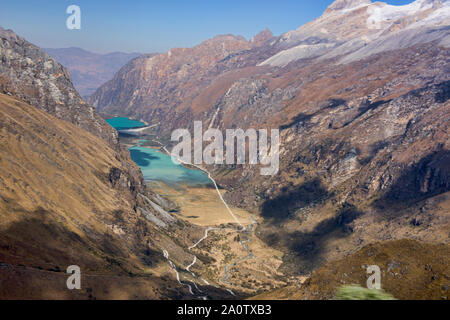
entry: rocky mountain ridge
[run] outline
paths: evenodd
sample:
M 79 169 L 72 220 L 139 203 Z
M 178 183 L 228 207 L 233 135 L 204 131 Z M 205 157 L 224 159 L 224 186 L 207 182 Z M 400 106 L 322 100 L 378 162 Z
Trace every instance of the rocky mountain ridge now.
M 62 66 L 36 46 L 30 43 L 10 30 L 0 29 L 0 77 L 0 92 L 12 95 L 63 120 L 68 121 L 102 138 L 113 146 L 118 146 L 118 139 L 117 132 L 108 125 L 95 111 L 92 107 L 85 102 L 73 87 L 70 73 Z
M 130 157 L 129 151 L 120 146 L 117 132 L 110 126 L 82 99 L 74 88 L 67 70 L 45 53 L 10 30 L 0 29 L 0 239 L 0 298 L 5 299 L 124 299 L 178 299 L 195 297 L 186 286 L 179 284 L 172 271 L 163 255 L 163 250 L 170 252 L 171 261 L 174 265 L 188 265 L 194 257 L 186 249 L 203 235 L 204 229 L 176 219 L 169 211 L 177 210 L 176 205 L 157 194 L 145 185 L 140 170 Z M 66 286 L 66 269 L 70 264 L 81 267 L 84 282 L 82 291 L 69 291 Z M 207 289 L 209 297 L 222 297 L 231 295 L 222 289 L 212 287 Z
M 157 123 L 170 118 L 162 131 L 188 125 L 195 118 L 199 119 L 207 117 L 219 101 L 232 86 L 243 79 L 263 77 L 271 72 L 283 72 L 276 69 L 285 67 L 295 69 L 295 64 L 305 62 L 309 59 L 316 63 L 348 64 L 368 57 L 373 54 L 412 47 L 418 44 L 436 42 L 439 46 L 446 47 L 450 45 L 447 19 L 450 9 L 448 1 L 428 1 L 418 0 L 409 5 L 394 6 L 366 1 L 337 1 L 319 18 L 297 29 L 276 37 L 266 33 L 262 41 L 257 45 L 250 45 L 238 37 L 234 39 L 236 46 L 217 59 L 213 52 L 220 52 L 230 38 L 217 37 L 191 49 L 176 49 L 155 57 L 143 57 L 131 63 L 118 72 L 115 78 L 97 91 L 89 100 L 99 111 L 132 116 Z M 377 25 L 370 25 L 375 11 L 377 12 Z M 215 47 L 214 51 L 207 49 L 207 43 Z M 191 60 L 202 61 L 201 66 Z M 172 56 L 172 52 L 177 52 L 177 59 Z M 264 68 L 276 68 L 270 71 Z M 168 68 L 172 63 L 174 68 Z

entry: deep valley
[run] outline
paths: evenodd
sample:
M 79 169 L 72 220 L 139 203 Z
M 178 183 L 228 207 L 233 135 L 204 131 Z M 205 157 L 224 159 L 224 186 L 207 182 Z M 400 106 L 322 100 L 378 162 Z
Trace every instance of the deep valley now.
M 401 6 L 366 0 L 336 0 L 318 17 L 294 30 L 276 36 L 267 28 L 248 40 L 238 35 L 219 35 L 188 48 L 174 48 L 162 53 L 97 55 L 76 48 L 43 50 L 12 31 L 0 28 L 0 299 L 33 299 L 234 300 L 238 299 L 335 300 L 342 288 L 367 286 L 368 266 L 380 268 L 381 289 L 372 289 L 394 299 L 449 300 L 450 273 L 450 0 L 416 0 Z M 173 132 L 182 132 L 190 138 L 182 156 L 200 150 L 200 161 L 173 161 L 171 152 L 180 140 Z M 82 269 L 82 289 L 68 290 L 66 269 L 74 264 Z M 219 147 L 209 154 L 216 162 L 204 162 L 213 145 L 228 145 L 228 130 L 242 131 L 243 139 L 231 137 L 232 145 L 222 154 Z M 267 175 L 260 174 L 270 156 L 276 156 L 278 169 Z M 272 129 L 278 134 L 265 136 L 268 146 L 264 146 L 260 137 Z M 201 136 L 210 130 L 216 134 L 213 138 Z

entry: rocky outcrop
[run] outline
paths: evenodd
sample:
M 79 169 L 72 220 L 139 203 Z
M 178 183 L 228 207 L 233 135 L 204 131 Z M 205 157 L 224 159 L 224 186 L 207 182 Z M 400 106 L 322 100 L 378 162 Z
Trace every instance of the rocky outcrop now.
M 114 181 L 113 185 L 122 190 L 135 196 L 138 191 L 143 192 L 144 186 L 142 174 L 138 168 L 131 159 L 128 151 L 121 148 L 118 138 L 118 133 L 99 116 L 93 107 L 86 103 L 80 96 L 73 86 L 69 71 L 36 46 L 30 43 L 10 30 L 0 29 L 0 88 L 1 92 L 15 97 L 58 118 L 69 122 L 105 140 L 116 152 L 116 156 L 120 164 L 117 168 L 109 168 L 117 174 L 120 182 Z
M 118 147 L 118 133 L 102 119 L 91 106 L 84 101 L 73 87 L 70 74 L 65 68 L 36 46 L 30 43 L 10 30 L 0 29 L 0 92 L 11 95 L 63 120 L 70 122 L 102 138 L 114 147 Z
M 273 39 L 274 35 L 273 34 L 269 29 L 266 29 L 260 32 L 251 39 L 250 42 L 254 47 L 258 47 L 263 45 L 268 41 L 272 39 Z

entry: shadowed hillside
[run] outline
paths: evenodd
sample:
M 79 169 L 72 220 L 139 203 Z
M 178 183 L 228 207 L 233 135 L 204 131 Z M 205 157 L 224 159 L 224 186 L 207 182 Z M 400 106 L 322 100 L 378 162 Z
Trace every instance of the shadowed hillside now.
M 440 244 L 427 244 L 405 239 L 406 240 L 383 242 L 372 244 L 341 260 L 328 263 L 314 272 L 309 279 L 295 287 L 282 288 L 273 292 L 257 296 L 256 299 L 333 299 L 339 288 L 344 285 L 358 285 L 365 288 L 368 276 L 366 270 L 368 265 L 378 265 L 381 270 L 381 288 L 391 294 L 397 299 L 408 299 L 419 300 L 424 299 L 447 300 L 449 292 L 450 269 L 449 262 L 450 250 L 448 246 Z
M 0 95 L 0 250 L 1 279 L 0 298 L 47 298 L 57 292 L 64 293 L 58 298 L 69 297 L 81 298 L 86 292 L 72 295 L 65 287 L 65 270 L 70 265 L 79 265 L 85 274 L 104 274 L 106 281 L 92 281 L 91 294 L 101 297 L 120 297 L 121 287 L 109 287 L 107 294 L 97 290 L 108 287 L 109 276 L 125 277 L 138 274 L 147 277 L 138 281 L 147 283 L 148 288 L 140 293 L 150 298 L 165 298 L 182 294 L 177 290 L 171 290 L 167 287 L 173 280 L 167 280 L 165 284 L 146 270 L 157 266 L 164 261 L 154 240 L 156 233 L 160 239 L 165 237 L 133 209 L 135 201 L 131 193 L 127 193 L 115 186 L 110 171 L 120 166 L 114 151 L 102 140 L 64 121 L 59 120 L 33 107 L 5 95 Z M 7 285 L 13 279 L 19 283 Z M 46 282 L 41 282 L 42 277 L 47 278 Z M 38 290 L 37 284 L 45 286 Z

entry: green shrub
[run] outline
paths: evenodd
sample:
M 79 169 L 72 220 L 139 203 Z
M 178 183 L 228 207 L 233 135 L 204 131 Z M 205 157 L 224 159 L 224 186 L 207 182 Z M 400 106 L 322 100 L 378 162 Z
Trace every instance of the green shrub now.
M 339 288 L 334 299 L 339 300 L 397 300 L 393 296 L 388 293 L 384 292 L 383 290 L 363 288 L 359 286 L 355 285 L 351 285 L 345 286 Z

